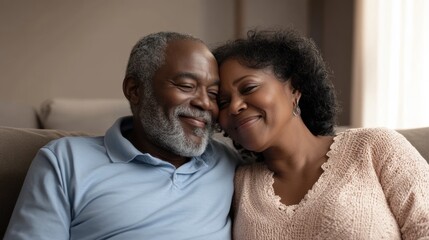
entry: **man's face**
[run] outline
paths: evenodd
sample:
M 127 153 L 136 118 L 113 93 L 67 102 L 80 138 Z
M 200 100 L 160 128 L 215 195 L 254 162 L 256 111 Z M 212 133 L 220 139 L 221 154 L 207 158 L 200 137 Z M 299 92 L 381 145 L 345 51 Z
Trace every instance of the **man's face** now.
M 213 56 L 204 44 L 196 41 L 186 40 L 177 40 L 169 43 L 166 52 L 165 64 L 155 73 L 152 85 L 153 89 L 145 90 L 142 97 L 139 114 L 144 131 L 149 141 L 153 142 L 163 149 L 178 155 L 188 157 L 201 155 L 206 147 L 212 131 L 212 126 L 218 115 L 218 109 L 216 101 L 218 90 L 218 73 L 217 64 Z

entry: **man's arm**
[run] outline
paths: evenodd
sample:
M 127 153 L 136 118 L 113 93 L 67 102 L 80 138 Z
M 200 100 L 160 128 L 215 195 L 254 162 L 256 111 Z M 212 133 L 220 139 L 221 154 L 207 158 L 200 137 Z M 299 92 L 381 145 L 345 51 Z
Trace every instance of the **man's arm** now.
M 67 184 L 64 172 L 53 152 L 45 147 L 38 152 L 29 169 L 7 229 L 4 240 L 31 239 L 69 239 L 69 232 L 71 217 L 70 205 L 67 190 Z

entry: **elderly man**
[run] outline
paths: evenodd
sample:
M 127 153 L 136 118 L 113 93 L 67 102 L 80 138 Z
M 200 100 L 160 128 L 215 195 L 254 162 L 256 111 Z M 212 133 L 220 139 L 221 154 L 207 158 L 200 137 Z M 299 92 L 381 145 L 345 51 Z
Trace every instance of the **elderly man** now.
M 191 36 L 170 32 L 160 32 L 143 37 L 134 47 L 131 53 L 123 86 L 123 91 L 130 104 L 133 116 L 119 119 L 106 133 L 105 137 L 67 137 L 52 142 L 43 147 L 33 161 L 28 173 L 4 239 L 206 239 L 230 239 L 230 224 L 229 213 L 233 191 L 233 177 L 238 158 L 236 152 L 210 138 L 218 111 L 216 100 L 218 89 L 218 71 L 215 59 L 203 42 Z

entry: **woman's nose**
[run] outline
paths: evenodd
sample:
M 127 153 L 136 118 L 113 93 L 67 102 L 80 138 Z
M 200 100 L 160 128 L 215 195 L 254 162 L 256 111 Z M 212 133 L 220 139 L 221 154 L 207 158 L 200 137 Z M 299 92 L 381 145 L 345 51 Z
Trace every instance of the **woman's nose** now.
M 232 99 L 230 104 L 229 107 L 230 114 L 235 115 L 239 114 L 240 113 L 244 110 L 247 109 L 247 105 L 243 99 L 238 97 L 237 97 L 233 99 Z

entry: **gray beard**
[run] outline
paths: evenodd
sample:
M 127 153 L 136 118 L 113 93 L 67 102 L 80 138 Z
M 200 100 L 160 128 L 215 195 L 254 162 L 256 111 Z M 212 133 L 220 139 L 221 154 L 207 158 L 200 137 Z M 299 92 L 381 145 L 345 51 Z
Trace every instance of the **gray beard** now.
M 142 98 L 142 102 L 138 111 L 144 133 L 153 142 L 160 147 L 168 151 L 181 156 L 188 157 L 200 156 L 205 150 L 208 144 L 208 142 L 213 132 L 212 118 L 209 112 L 189 108 L 188 106 L 180 105 L 173 110 L 173 113 L 166 116 L 155 100 L 152 94 L 143 94 L 147 96 Z M 186 136 L 185 132 L 179 120 L 180 115 L 197 117 L 205 119 L 207 123 L 205 128 L 195 128 L 192 133 L 202 139 L 198 142 L 196 142 Z

